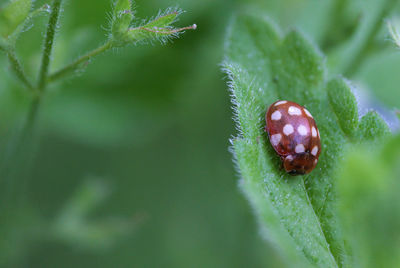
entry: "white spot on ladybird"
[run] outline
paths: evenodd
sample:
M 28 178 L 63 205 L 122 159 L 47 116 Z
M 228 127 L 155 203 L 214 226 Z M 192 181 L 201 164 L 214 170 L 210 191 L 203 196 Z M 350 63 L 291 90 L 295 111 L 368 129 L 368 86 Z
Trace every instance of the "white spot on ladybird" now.
M 317 132 L 314 126 L 312 128 L 312 137 L 317 137 Z
M 309 111 L 307 109 L 303 108 L 304 111 L 308 117 L 313 118 L 313 117 Z
M 291 115 L 301 115 L 301 110 L 299 108 L 292 106 L 291 105 L 288 109 L 288 113 Z
M 283 128 L 283 133 L 287 136 L 293 133 L 294 131 L 294 129 L 292 125 L 290 124 L 286 124 Z
M 319 148 L 318 150 L 318 146 L 314 146 L 311 152 L 312 155 L 316 156 L 318 152 Z
M 287 103 L 287 101 L 279 101 L 275 103 L 274 106 L 282 105 L 283 104 Z
M 271 120 L 280 120 L 282 115 L 281 114 L 279 111 L 276 111 L 272 113 L 271 116 Z
M 297 129 L 298 133 L 303 136 L 306 136 L 308 132 L 306 127 L 304 125 L 300 125 Z
M 279 143 L 282 137 L 282 135 L 280 134 L 273 134 L 275 135 L 271 135 L 271 142 L 273 146 L 277 146 Z
M 285 159 L 289 161 L 292 161 L 293 160 L 293 156 L 292 155 L 288 155 Z
M 297 153 L 303 153 L 305 152 L 305 148 L 303 144 L 298 144 L 297 146 L 296 144 L 295 151 Z

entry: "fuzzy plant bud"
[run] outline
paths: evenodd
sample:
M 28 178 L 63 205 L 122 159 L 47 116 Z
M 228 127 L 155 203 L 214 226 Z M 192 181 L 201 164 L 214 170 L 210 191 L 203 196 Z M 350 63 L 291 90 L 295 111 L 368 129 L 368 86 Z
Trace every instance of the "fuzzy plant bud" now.
M 123 39 L 127 32 L 134 17 L 132 10 L 132 4 L 131 0 L 118 0 L 115 2 L 112 20 L 111 31 L 111 33 L 114 39 L 118 40 L 119 39 Z
M 144 25 L 129 29 L 128 34 L 130 42 L 136 43 L 137 42 L 149 40 L 158 40 L 162 42 L 165 42 L 171 38 L 177 37 L 178 35 L 186 30 L 193 30 L 197 28 L 195 24 L 191 26 L 179 28 L 174 28 L 172 25 L 177 19 L 180 14 L 182 14 L 182 10 L 178 9 L 169 9 L 162 13 L 161 13 L 155 18 L 151 20 L 144 24 Z

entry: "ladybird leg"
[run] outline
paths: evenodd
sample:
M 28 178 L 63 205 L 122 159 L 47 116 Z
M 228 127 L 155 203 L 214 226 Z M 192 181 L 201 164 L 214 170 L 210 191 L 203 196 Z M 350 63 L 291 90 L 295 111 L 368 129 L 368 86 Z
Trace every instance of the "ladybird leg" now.
M 280 169 L 281 170 L 285 170 L 284 166 L 284 162 L 285 158 L 284 156 L 280 156 L 281 161 L 279 162 L 281 162 Z

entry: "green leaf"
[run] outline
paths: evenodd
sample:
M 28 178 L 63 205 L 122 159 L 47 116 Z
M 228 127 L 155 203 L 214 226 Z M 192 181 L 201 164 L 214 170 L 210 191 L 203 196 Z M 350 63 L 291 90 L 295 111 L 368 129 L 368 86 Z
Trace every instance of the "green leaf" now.
M 169 26 L 175 22 L 177 20 L 178 16 L 182 14 L 183 12 L 182 10 L 178 9 L 174 9 L 172 10 L 168 10 L 162 14 L 158 15 L 154 20 L 152 20 L 143 26 L 149 28 L 156 27 L 161 28 Z
M 169 9 L 164 12 L 159 14 L 156 18 L 152 19 L 148 22 L 143 25 L 133 28 L 129 29 L 127 37 L 128 41 L 133 43 L 149 40 L 158 40 L 162 42 L 165 42 L 172 38 L 177 38 L 181 32 L 182 34 L 185 30 L 196 29 L 197 27 L 195 24 L 191 26 L 186 27 L 178 28 L 171 26 L 183 12 L 182 10 L 178 9 Z
M 337 78 L 330 81 L 327 86 L 329 100 L 330 104 L 336 115 L 341 128 L 348 136 L 352 136 L 358 127 L 358 115 L 357 102 L 355 97 L 352 93 L 349 86 L 346 81 L 341 78 Z
M 357 105 L 347 84 L 339 77 L 327 83 L 323 55 L 299 31 L 292 31 L 284 35 L 266 17 L 250 14 L 241 14 L 235 18 L 230 26 L 226 46 L 227 57 L 224 66 L 229 77 L 239 134 L 232 142 L 235 159 L 242 177 L 241 185 L 245 194 L 254 208 L 265 236 L 288 258 L 291 266 L 341 267 L 348 265 L 348 253 L 345 247 L 335 207 L 336 194 L 333 175 L 338 168 L 338 163 L 345 147 L 350 145 L 350 134 L 360 131 L 366 131 L 363 127 L 371 127 L 363 124 L 358 128 Z M 280 160 L 269 143 L 267 135 L 263 130 L 265 123 L 264 118 L 266 110 L 270 104 L 279 99 L 294 101 L 304 106 L 313 114 L 321 134 L 322 147 L 318 165 L 314 171 L 305 176 L 292 177 L 282 170 Z M 345 113 L 346 108 L 351 112 L 342 117 Z M 380 128 L 374 120 L 373 127 Z
M 360 127 L 358 133 L 359 138 L 361 141 L 364 140 L 374 140 L 374 139 L 388 135 L 390 132 L 389 128 L 385 121 L 375 112 L 371 111 L 372 112 L 368 112 L 365 116 L 363 116 L 360 122 Z
M 134 17 L 134 15 L 132 11 L 132 4 L 131 0 L 117 0 L 114 5 L 113 17 L 112 18 L 111 29 L 112 35 L 116 38 L 118 38 L 126 33 Z
M 338 190 L 341 197 L 339 204 L 339 209 L 345 232 L 354 255 L 354 260 L 351 267 L 397 267 L 400 260 L 400 235 L 399 231 L 400 223 L 400 198 L 399 194 L 400 188 L 399 184 L 400 176 L 400 134 L 385 141 L 383 146 L 377 146 L 372 143 L 366 143 L 351 150 L 345 156 L 341 164 L 342 168 L 338 176 Z
M 17 28 L 20 25 L 26 20 L 28 16 L 32 6 L 32 0 L 13 0 L 4 6 L 5 7 L 0 8 L 0 34 L 6 38 L 14 32 Z

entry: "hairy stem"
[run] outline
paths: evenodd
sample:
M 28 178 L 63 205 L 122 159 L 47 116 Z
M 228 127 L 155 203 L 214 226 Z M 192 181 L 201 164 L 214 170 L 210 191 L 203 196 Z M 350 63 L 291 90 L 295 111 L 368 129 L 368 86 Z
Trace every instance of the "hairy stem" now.
M 51 10 L 49 21 L 46 32 L 41 66 L 39 76 L 38 89 L 42 92 L 46 86 L 49 69 L 49 65 L 52 51 L 55 35 L 59 17 L 61 6 L 62 0 L 54 0 L 52 5 Z
M 376 18 L 365 39 L 361 47 L 353 58 L 353 60 L 347 66 L 343 72 L 348 76 L 352 76 L 357 71 L 364 61 L 367 55 L 374 44 L 374 40 L 380 29 L 384 18 L 389 14 L 397 3 L 397 0 L 386 0 L 386 1 L 378 16 Z
M 6 51 L 11 67 L 12 70 L 15 74 L 18 79 L 29 89 L 35 91 L 35 89 L 32 84 L 27 77 L 14 51 L 15 50 L 9 49 L 4 50 Z
M 76 70 L 82 64 L 88 62 L 92 58 L 112 48 L 113 46 L 111 41 L 108 41 L 108 42 L 94 50 L 79 58 L 52 74 L 48 77 L 48 82 L 53 82 L 63 77 Z
M 36 91 L 39 94 L 35 94 L 30 105 L 26 120 L 25 120 L 18 138 L 10 153 L 10 157 L 7 157 L 8 160 L 5 166 L 6 175 L 8 170 L 12 170 L 9 172 L 13 173 L 12 167 L 16 164 L 29 165 L 29 159 L 25 159 L 25 155 L 30 152 L 25 150 L 30 144 L 34 135 L 34 129 L 36 122 L 43 91 L 45 90 L 51 54 L 53 46 L 56 29 L 60 12 L 62 0 L 54 0 L 52 5 L 50 17 L 46 32 L 45 40 L 39 77 L 39 81 L 37 87 L 33 86 L 26 77 L 13 49 L 7 48 L 6 51 L 13 70 L 21 81 L 29 88 Z M 15 175 L 15 179 L 22 179 L 23 175 Z M 24 161 L 19 160 L 24 158 Z M 23 169 L 18 172 L 23 172 Z

